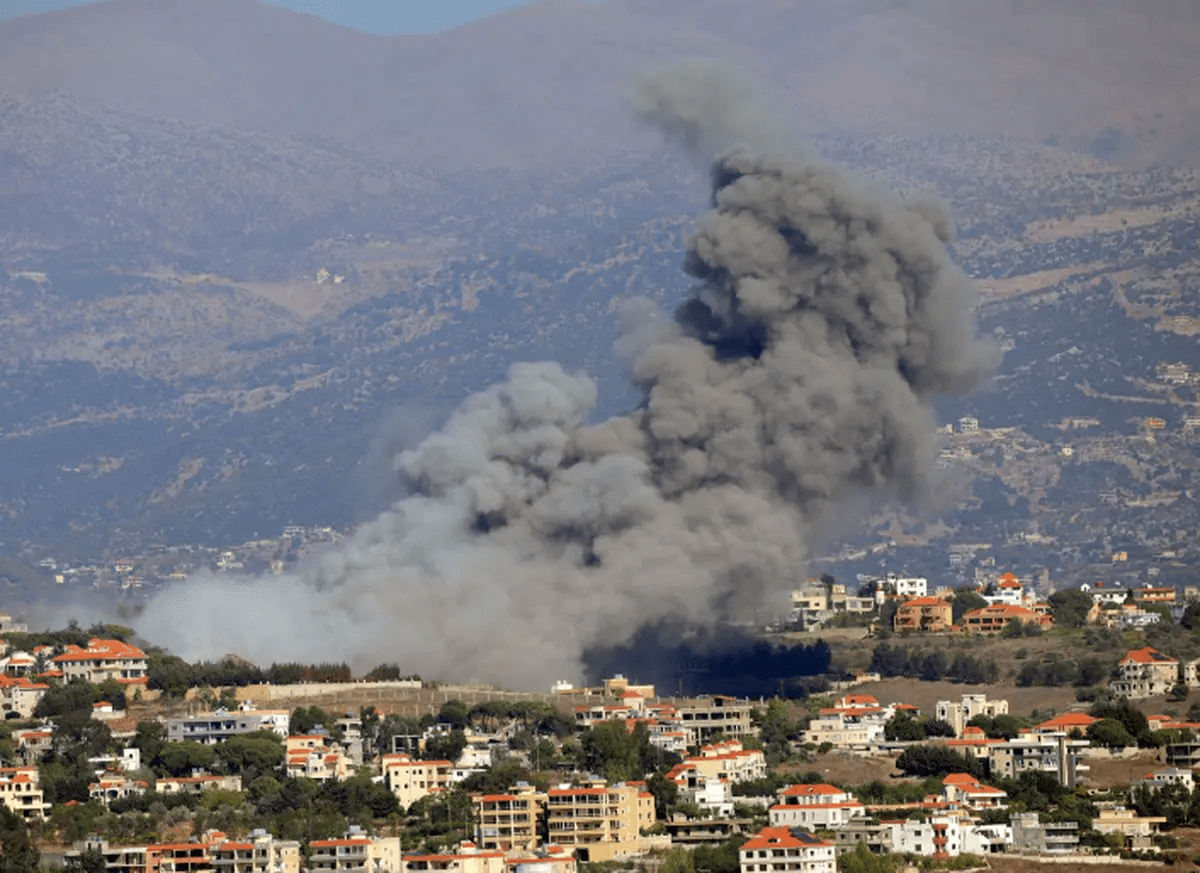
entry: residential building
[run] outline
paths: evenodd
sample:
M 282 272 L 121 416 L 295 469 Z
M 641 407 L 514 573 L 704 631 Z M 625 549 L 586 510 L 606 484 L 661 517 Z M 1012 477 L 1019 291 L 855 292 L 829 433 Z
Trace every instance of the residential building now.
M 1021 606 L 1025 604 L 1025 594 L 1024 587 L 1017 576 L 1010 572 L 1004 572 L 996 582 L 983 596 L 990 604 L 996 604 L 1016 606 Z
M 939 857 L 955 857 L 961 854 L 989 854 L 1003 851 L 1011 841 L 1011 830 L 1003 825 L 977 825 L 970 820 L 953 815 L 935 815 L 923 820 L 887 821 L 891 853 Z
M 198 841 L 150 845 L 145 847 L 146 869 L 147 873 L 208 873 L 212 870 L 210 851 L 215 844 L 224 839 L 216 840 L 211 834 Z
M 1003 604 L 994 604 L 969 611 L 962 616 L 961 625 L 967 632 L 983 634 L 999 634 L 1013 621 L 1020 621 L 1047 631 L 1053 626 L 1053 620 L 1050 615 L 1022 606 Z
M 1125 839 L 1125 848 L 1133 850 L 1148 851 L 1157 851 L 1158 848 L 1152 837 L 1161 832 L 1162 827 L 1167 821 L 1166 817 L 1156 816 L 1140 817 L 1136 811 L 1120 806 L 1107 806 L 1099 808 L 1098 815 L 1093 821 L 1093 828 L 1103 834 L 1120 833 Z
M 112 679 L 123 684 L 145 684 L 147 680 L 145 653 L 140 649 L 119 640 L 94 638 L 89 641 L 87 648 L 82 648 L 76 645 L 68 645 L 63 653 L 52 659 L 55 666 L 62 671 L 66 680 L 77 678 L 96 684 Z
M 37 821 L 43 819 L 49 806 L 44 800 L 40 783 L 39 772 L 36 766 L 0 768 L 0 803 L 26 821 Z
M 1179 787 L 1185 789 L 1189 794 L 1194 790 L 1196 783 L 1191 770 L 1175 767 L 1168 767 L 1148 773 L 1131 783 L 1131 791 L 1141 787 L 1146 787 L 1154 791 L 1167 787 Z
M 1088 740 L 1071 740 L 1064 734 L 1044 734 L 1040 735 L 1028 735 L 988 747 L 989 772 L 993 775 L 1015 779 L 1023 772 L 1030 770 L 1052 773 L 1064 787 L 1073 788 L 1077 783 L 1078 773 L 1087 769 L 1079 764 L 1079 752 L 1090 745 Z
M 454 764 L 447 760 L 413 760 L 410 756 L 403 754 L 389 754 L 383 756 L 381 762 L 385 785 L 397 798 L 403 806 L 408 807 L 423 797 L 446 790 L 452 783 Z
M 845 695 L 832 707 L 822 708 L 810 723 L 802 741 L 816 745 L 828 743 L 837 748 L 866 749 L 876 745 L 884 740 L 884 727 L 894 710 L 890 707 L 882 707 L 873 695 Z
M 749 840 L 739 849 L 740 873 L 835 873 L 836 868 L 834 844 L 804 831 L 780 827 L 767 827 Z
M 822 829 L 835 829 L 855 818 L 866 816 L 866 808 L 849 793 L 833 785 L 818 783 L 792 785 L 778 792 L 779 802 L 769 809 L 770 824 L 774 827 L 787 827 L 817 830 Z
M 1010 818 L 1012 837 L 1012 851 L 1017 852 L 1043 854 L 1069 854 L 1077 851 L 1079 840 L 1077 822 L 1041 822 L 1036 812 L 1014 813 Z
M 25 765 L 32 765 L 41 761 L 53 748 L 53 731 L 49 728 L 33 728 L 14 731 L 12 737 L 15 748 L 16 757 Z
M 694 804 L 704 812 L 723 817 L 732 815 L 734 800 L 731 783 L 717 776 L 704 775 L 695 766 L 685 763 L 681 763 L 670 770 L 665 777 L 674 781 L 678 789 L 678 797 L 681 802 Z
M 295 735 L 287 737 L 286 746 L 286 771 L 289 777 L 312 779 L 316 781 L 339 781 L 346 778 L 350 771 L 350 763 L 341 746 L 331 742 L 329 735 L 324 734 L 316 735 Z
M 1086 733 L 1087 729 L 1099 719 L 1086 713 L 1066 713 L 1053 717 L 1034 726 L 1033 732 L 1037 734 L 1054 733 L 1052 734 L 1063 733 L 1068 735 L 1077 731 L 1081 734 Z
M 1148 646 L 1128 653 L 1118 663 L 1119 678 L 1111 683 L 1111 690 L 1116 694 L 1132 699 L 1138 699 L 1167 693 L 1180 679 L 1179 661 Z
M 965 726 L 960 737 L 946 740 L 945 745 L 962 754 L 985 762 L 989 761 L 991 747 L 1004 744 L 1005 740 L 997 738 L 989 738 L 982 729 L 976 726 Z
M 112 801 L 146 793 L 149 787 L 147 782 L 143 780 L 133 780 L 124 775 L 105 774 L 97 781 L 89 785 L 89 799 L 97 800 L 107 807 Z
M 696 743 L 703 743 L 718 732 L 729 738 L 739 738 L 753 731 L 750 716 L 752 707 L 750 702 L 739 698 L 721 695 L 715 695 L 709 698 L 690 699 L 676 703 L 676 708 L 682 727 L 690 732 L 695 738 Z
M 473 873 L 506 873 L 506 858 L 503 852 L 482 850 L 470 843 L 461 843 L 456 851 L 430 855 L 411 854 L 403 857 L 403 873 Z
M 283 738 L 287 738 L 290 713 L 286 710 L 264 710 L 248 709 L 231 712 L 224 709 L 216 709 L 215 712 L 167 719 L 167 739 L 171 742 L 191 741 L 212 745 L 236 735 L 270 730 Z
M 622 784 L 608 785 L 601 780 L 585 786 L 552 788 L 547 793 L 547 834 L 550 842 L 575 850 L 578 860 L 595 861 L 613 860 L 641 853 L 648 845 L 641 835 L 641 830 L 655 824 L 654 798 L 639 785 Z
M 77 863 L 85 852 L 92 851 L 100 853 L 104 860 L 105 873 L 144 873 L 148 870 L 146 846 L 110 846 L 107 841 L 95 838 L 89 838 L 75 843 L 72 848 L 64 853 L 64 860 L 69 869 Z
M 685 757 L 683 764 L 692 767 L 700 774 L 709 778 L 722 779 L 732 784 L 764 778 L 767 772 L 765 758 L 761 750 L 745 750 L 739 740 L 727 740 L 718 743 L 701 746 L 698 755 Z
M 353 827 L 343 838 L 316 840 L 309 842 L 310 855 L 307 870 L 311 873 L 401 873 L 405 868 L 402 859 L 400 837 L 370 837 L 363 835 L 359 828 Z
M 947 632 L 953 625 L 951 602 L 942 598 L 922 596 L 913 598 L 897 604 L 893 619 L 893 630 L 897 632 Z
M 1006 808 L 1007 793 L 1001 789 L 981 784 L 975 776 L 965 773 L 953 773 L 946 776 L 943 781 L 943 796 L 950 805 L 975 811 Z
M 0 719 L 11 713 L 22 719 L 32 719 L 34 710 L 44 694 L 49 690 L 49 684 L 32 681 L 25 676 L 13 677 L 0 675 Z
M 577 873 L 577 863 L 575 857 L 564 847 L 548 845 L 535 854 L 514 856 L 510 855 L 505 858 L 506 873 Z
M 526 784 L 518 784 L 513 792 L 496 794 L 471 794 L 476 830 L 476 845 L 486 850 L 533 852 L 541 842 L 542 822 L 545 814 L 547 795 Z
M 964 729 L 972 719 L 978 716 L 985 716 L 989 718 L 1008 713 L 1008 703 L 1006 699 L 989 700 L 985 694 L 963 694 L 960 702 L 948 701 L 937 701 L 935 709 L 935 718 L 952 725 L 955 737 L 962 737 Z
M 242 788 L 241 776 L 236 774 L 228 775 L 200 774 L 188 777 L 180 777 L 160 778 L 155 781 L 155 790 L 160 794 L 201 794 L 209 790 L 219 790 L 240 792 Z
M 299 873 L 301 862 L 300 842 L 277 839 L 262 829 L 256 829 L 244 840 L 228 840 L 217 844 L 210 849 L 210 857 L 213 873 Z

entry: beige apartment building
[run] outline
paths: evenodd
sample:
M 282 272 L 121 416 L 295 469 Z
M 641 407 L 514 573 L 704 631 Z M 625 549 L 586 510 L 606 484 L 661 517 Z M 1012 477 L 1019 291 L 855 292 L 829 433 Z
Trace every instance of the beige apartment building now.
M 385 754 L 381 761 L 385 785 L 406 808 L 425 796 L 445 790 L 452 784 L 453 763 L 447 760 L 415 760 L 404 754 Z
M 246 840 L 222 842 L 210 850 L 210 862 L 214 873 L 299 873 L 301 858 L 299 841 L 279 840 L 262 830 L 255 830 Z
M 619 784 L 610 786 L 601 780 L 584 787 L 561 787 L 547 791 L 547 833 L 549 843 L 575 849 L 577 858 L 593 862 L 612 860 L 637 854 L 645 850 L 646 844 L 640 831 L 655 824 L 654 798 L 639 785 Z
M 547 795 L 530 786 L 518 786 L 514 793 L 492 794 L 471 794 L 476 826 L 476 843 L 480 849 L 488 850 L 534 852 L 541 841 L 542 828 L 547 802 Z
M 14 767 L 12 768 L 0 768 L 0 803 L 26 821 L 35 821 L 44 819 L 48 806 L 44 801 L 37 767 Z
M 506 873 L 506 859 L 503 852 L 495 851 L 483 851 L 470 844 L 460 845 L 457 852 L 432 855 L 406 855 L 403 860 L 403 873 Z
M 399 837 L 368 837 L 352 831 L 343 838 L 313 841 L 309 843 L 310 857 L 307 869 L 311 873 L 401 873 L 403 866 Z
M 719 732 L 729 738 L 739 738 L 751 732 L 750 714 L 752 707 L 749 701 L 733 697 L 717 695 L 710 698 L 693 699 L 677 702 L 676 708 L 681 725 L 694 738 L 696 743 L 702 743 Z

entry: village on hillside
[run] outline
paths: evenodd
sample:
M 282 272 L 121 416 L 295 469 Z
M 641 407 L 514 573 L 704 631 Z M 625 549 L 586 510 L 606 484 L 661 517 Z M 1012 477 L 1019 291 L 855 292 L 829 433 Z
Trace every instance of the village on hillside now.
M 560 683 L 543 695 L 440 685 L 384 668 L 356 680 L 336 665 L 275 665 L 266 673 L 239 661 L 190 665 L 163 652 L 134 645 L 129 629 L 110 625 L 35 633 L 0 615 L 0 803 L 9 833 L 22 832 L 48 866 L 115 873 L 296 873 L 308 869 L 374 873 L 571 873 L 585 869 L 701 869 L 718 873 L 856 873 L 908 864 L 959 869 L 999 858 L 1187 860 L 1180 846 L 1200 823 L 1200 706 L 1180 711 L 1189 691 L 1200 686 L 1200 658 L 1179 658 L 1144 643 L 1145 613 L 1163 621 L 1193 604 L 1165 589 L 1072 592 L 1073 624 L 1111 625 L 1143 643 L 1127 650 L 1100 686 L 1063 711 L 1015 712 L 994 682 L 925 707 L 856 689 L 878 675 L 843 677 L 804 698 L 671 697 L 619 675 L 587 689 Z M 1051 633 L 1064 599 L 1039 600 L 1011 573 L 977 592 L 931 591 L 925 578 L 887 576 L 851 595 L 832 581 L 807 583 L 793 594 L 794 623 L 817 623 L 824 613 L 871 613 L 876 632 L 894 642 L 938 634 L 989 637 Z M 378 696 L 379 705 L 322 707 L 310 702 L 332 693 Z M 1179 704 L 1144 713 L 1142 703 L 1164 695 Z M 418 702 L 406 711 L 390 702 L 405 697 Z

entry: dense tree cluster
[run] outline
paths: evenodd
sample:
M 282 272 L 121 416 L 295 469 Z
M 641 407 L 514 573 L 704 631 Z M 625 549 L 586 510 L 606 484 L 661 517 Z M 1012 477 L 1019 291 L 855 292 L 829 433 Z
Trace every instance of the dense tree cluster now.
M 873 649 L 870 670 L 886 677 L 898 677 L 916 678 L 926 681 L 937 681 L 946 680 L 968 684 L 982 684 L 996 681 L 999 677 L 999 670 L 994 662 L 963 653 L 957 653 L 951 661 L 941 649 L 926 652 L 918 648 L 881 642 Z

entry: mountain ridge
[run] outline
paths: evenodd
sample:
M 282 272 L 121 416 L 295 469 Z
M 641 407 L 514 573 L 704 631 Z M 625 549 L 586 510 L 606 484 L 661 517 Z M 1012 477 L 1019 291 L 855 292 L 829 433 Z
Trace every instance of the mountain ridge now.
M 79 94 L 126 111 L 298 137 L 327 137 L 401 159 L 444 168 L 561 165 L 652 148 L 654 138 L 635 129 L 624 104 L 631 80 L 640 72 L 688 60 L 709 60 L 744 69 L 784 108 L 791 126 L 809 133 L 831 130 L 919 135 L 940 131 L 1051 141 L 1136 165 L 1200 161 L 1200 15 L 1193 6 L 1161 0 L 1132 9 L 1064 0 L 999 9 L 992 3 L 917 0 L 736 4 L 729 0 L 535 4 L 430 36 L 374 36 L 253 0 L 166 0 L 108 0 L 97 4 L 0 22 L 0 93 L 27 97 L 55 89 Z

